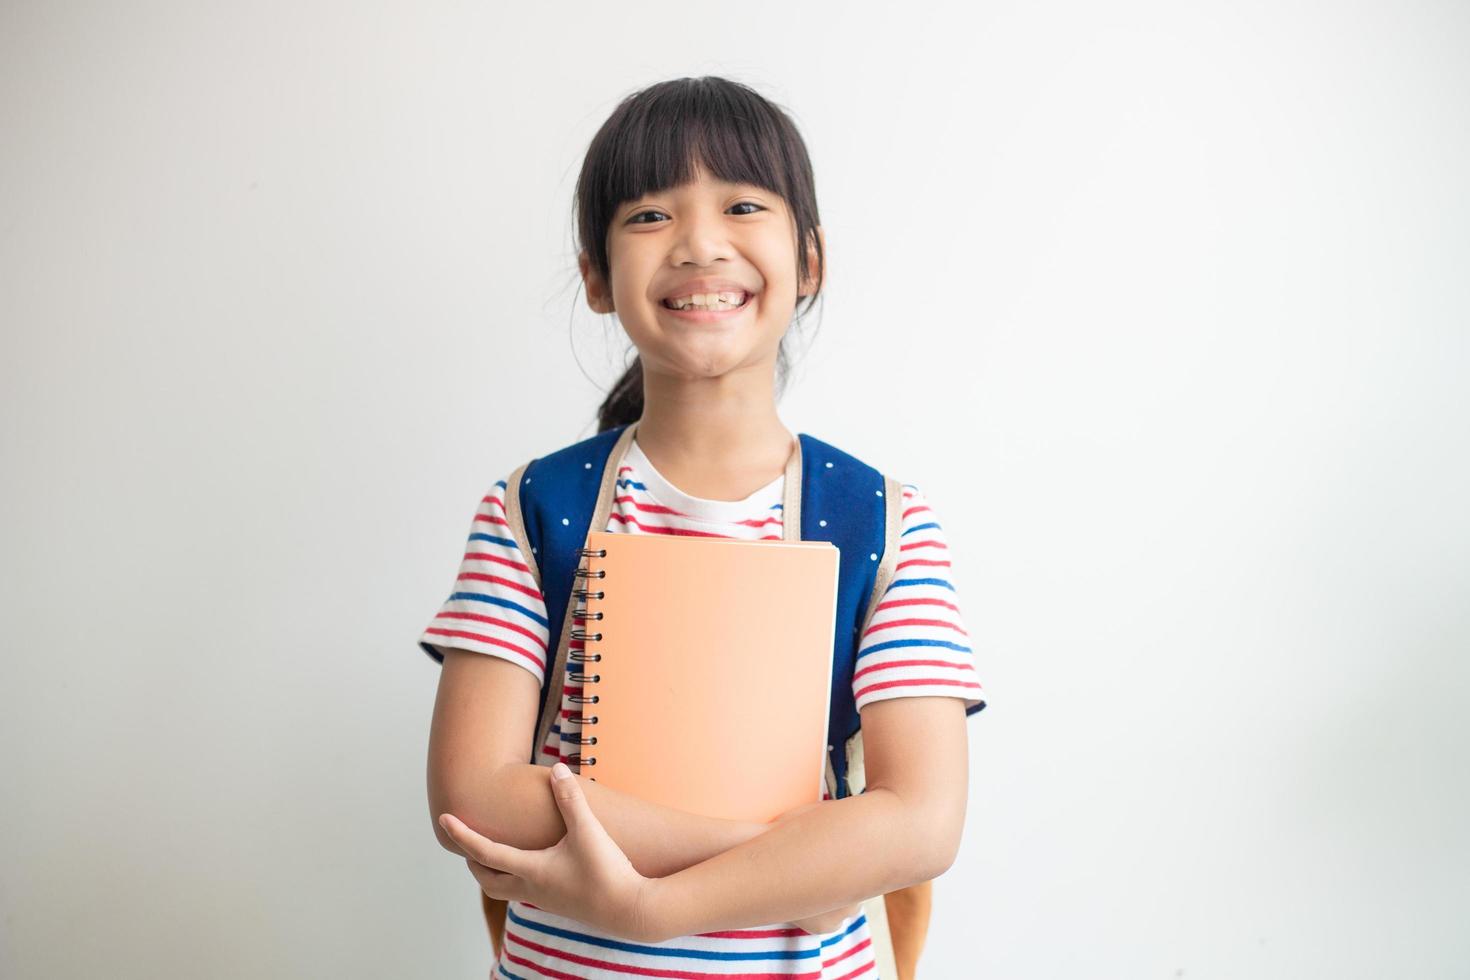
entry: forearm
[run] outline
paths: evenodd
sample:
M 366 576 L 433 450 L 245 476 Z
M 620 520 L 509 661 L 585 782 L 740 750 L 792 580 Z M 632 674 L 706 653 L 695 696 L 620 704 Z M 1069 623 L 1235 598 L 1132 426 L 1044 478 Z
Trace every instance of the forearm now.
M 653 878 L 674 874 L 715 856 L 770 829 L 766 824 L 706 817 L 651 803 L 576 775 L 589 805 L 608 833 L 642 875 Z M 548 768 L 525 763 L 504 767 L 482 782 L 473 798 L 460 800 L 454 815 L 489 838 L 522 849 L 544 849 L 557 843 L 566 834 L 566 825 L 550 792 Z M 440 842 L 457 853 L 462 853 L 447 836 Z
M 866 792 L 813 807 L 695 865 L 651 883 L 647 919 L 651 941 L 715 931 L 794 921 L 817 915 L 934 878 L 943 871 L 941 855 L 913 811 L 895 792 L 873 787 Z

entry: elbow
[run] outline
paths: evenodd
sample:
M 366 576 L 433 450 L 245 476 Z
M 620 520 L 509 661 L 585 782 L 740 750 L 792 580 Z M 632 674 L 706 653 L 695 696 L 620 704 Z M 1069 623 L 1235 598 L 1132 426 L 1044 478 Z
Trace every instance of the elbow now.
M 430 793 L 429 810 L 433 831 L 440 846 L 449 852 L 464 856 L 464 852 L 443 827 L 440 822 L 440 816 L 444 813 L 451 813 L 459 816 L 464 812 L 454 804 L 453 798 Z
M 438 811 L 432 814 L 433 828 L 438 844 L 447 851 L 461 856 L 465 856 L 463 851 L 453 839 L 443 828 L 439 821 L 438 812 L 454 812 L 450 811 Z
M 914 813 L 910 825 L 921 831 L 919 852 L 912 867 L 919 876 L 914 884 L 938 878 L 951 868 L 957 859 L 961 843 L 963 827 L 963 813 L 957 819 L 941 810 L 937 812 L 932 808 L 922 808 Z
M 431 773 L 429 793 L 429 814 L 436 839 L 441 847 L 455 855 L 466 856 L 463 850 L 440 824 L 439 819 L 442 814 L 450 813 L 472 828 L 493 839 L 502 840 L 503 829 L 497 819 L 497 809 L 514 791 L 514 785 L 505 783 L 506 779 L 515 780 L 514 765 L 509 765 L 493 771 L 478 787 L 459 786 L 455 779 L 447 778 L 445 773 Z
M 440 816 L 445 813 L 451 813 L 463 819 L 466 812 L 460 803 L 462 796 L 454 791 L 452 781 L 446 778 L 446 774 L 431 769 L 429 773 L 428 788 L 428 809 L 433 832 L 440 846 L 451 852 L 463 855 L 463 852 L 440 824 Z
M 958 835 L 937 836 L 931 849 L 922 881 L 928 881 L 938 878 L 951 868 L 958 857 L 959 843 Z
M 894 790 L 883 790 L 870 785 L 864 793 L 886 792 L 894 799 L 895 812 L 891 816 L 892 835 L 885 832 L 884 839 L 902 840 L 905 846 L 888 849 L 891 879 L 884 891 L 891 892 L 921 884 L 939 877 L 953 865 L 958 853 L 960 825 L 947 817 L 943 807 L 924 802 L 912 802 Z

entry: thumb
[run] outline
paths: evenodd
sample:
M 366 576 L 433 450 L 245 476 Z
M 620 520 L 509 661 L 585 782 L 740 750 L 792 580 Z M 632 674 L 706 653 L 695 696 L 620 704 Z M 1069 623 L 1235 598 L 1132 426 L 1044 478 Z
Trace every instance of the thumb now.
M 579 781 L 564 763 L 558 762 L 552 766 L 551 785 L 553 795 L 569 832 L 576 831 L 593 818 Z

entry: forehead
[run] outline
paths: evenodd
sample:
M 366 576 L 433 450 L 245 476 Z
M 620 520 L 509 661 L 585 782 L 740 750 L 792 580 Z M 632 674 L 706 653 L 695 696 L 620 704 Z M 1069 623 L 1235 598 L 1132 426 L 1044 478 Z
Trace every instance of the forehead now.
M 711 175 L 701 170 L 684 183 L 646 191 L 645 196 L 661 194 L 674 195 L 702 191 L 719 193 L 753 189 L 766 190 L 757 184 L 727 181 Z
M 731 192 L 750 189 L 770 190 L 760 184 L 751 182 L 726 180 L 716 174 L 696 155 L 689 163 L 688 178 L 680 184 L 667 184 L 661 187 L 648 190 L 645 194 L 674 194 L 699 190 L 711 192 Z

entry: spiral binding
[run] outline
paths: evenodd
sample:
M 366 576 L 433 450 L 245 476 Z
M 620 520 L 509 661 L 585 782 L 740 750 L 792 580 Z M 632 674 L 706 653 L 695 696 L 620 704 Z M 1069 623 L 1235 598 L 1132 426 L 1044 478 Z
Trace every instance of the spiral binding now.
M 587 655 L 585 645 L 588 640 L 599 641 L 603 638 L 601 632 L 590 633 L 583 627 L 573 627 L 570 632 L 571 639 L 581 641 L 584 645 L 581 652 L 569 651 L 568 659 L 579 664 L 602 661 L 601 653 Z M 574 680 L 584 688 L 584 695 L 567 695 L 569 701 L 581 704 L 598 704 L 599 696 L 595 694 L 589 697 L 585 696 L 585 684 L 601 682 L 601 673 L 589 675 L 584 671 L 568 672 L 568 679 Z M 588 599 L 603 599 L 606 592 L 600 589 L 594 592 L 584 588 L 573 588 L 572 593 L 574 600 L 582 601 L 585 610 Z M 606 578 L 606 569 L 600 569 L 594 574 L 580 562 L 574 573 L 577 579 Z M 581 753 L 577 752 L 569 756 L 567 761 L 581 768 L 596 765 L 595 755 L 583 759 Z M 598 740 L 596 735 L 588 736 L 580 735 L 562 737 L 579 745 L 596 745 Z M 578 548 L 581 559 L 606 556 L 606 549 Z M 586 614 L 581 618 L 584 623 L 589 620 L 603 620 L 604 613 L 600 610 L 593 614 Z M 579 718 L 578 722 L 584 726 L 597 724 L 599 719 L 595 714 L 587 718 Z

